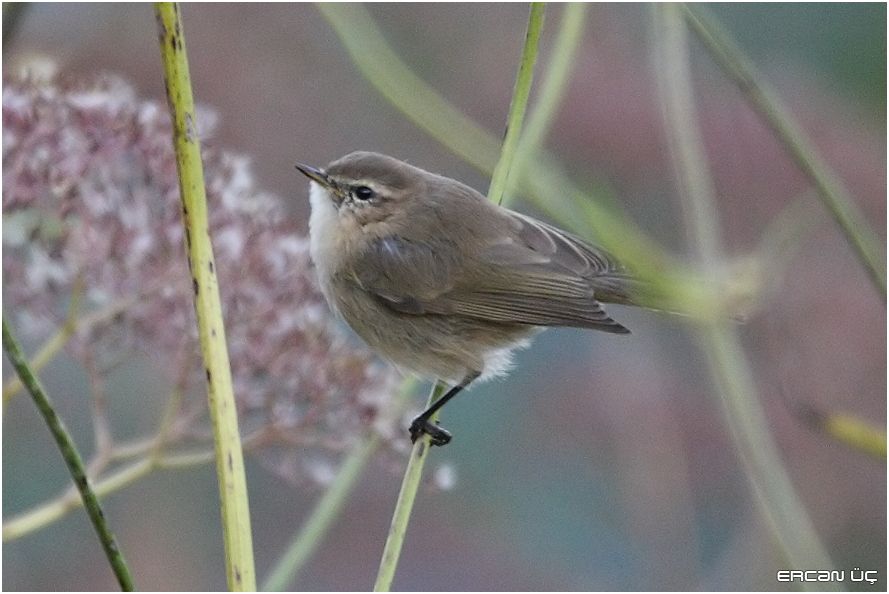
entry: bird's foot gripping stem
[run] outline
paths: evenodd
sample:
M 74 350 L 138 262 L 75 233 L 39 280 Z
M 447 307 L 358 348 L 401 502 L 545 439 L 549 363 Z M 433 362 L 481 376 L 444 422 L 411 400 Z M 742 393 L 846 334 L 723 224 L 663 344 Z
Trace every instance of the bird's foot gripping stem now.
M 443 446 L 450 442 L 452 436 L 448 431 L 431 422 L 425 416 L 421 415 L 413 420 L 409 428 L 412 444 L 424 434 L 428 434 L 431 439 L 431 444 L 437 446 Z

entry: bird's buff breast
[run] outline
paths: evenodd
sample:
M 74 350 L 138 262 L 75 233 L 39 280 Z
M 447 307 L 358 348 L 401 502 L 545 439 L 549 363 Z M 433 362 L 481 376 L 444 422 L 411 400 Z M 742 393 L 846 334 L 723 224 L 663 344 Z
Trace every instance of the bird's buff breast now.
M 356 333 L 377 353 L 399 367 L 427 378 L 434 378 L 456 383 L 470 374 L 480 373 L 482 380 L 502 375 L 512 368 L 512 350 L 527 346 L 529 337 L 538 330 L 533 327 L 492 323 L 457 316 L 404 314 L 388 308 L 379 299 L 348 280 L 332 277 L 324 294 L 330 295 L 331 305 Z

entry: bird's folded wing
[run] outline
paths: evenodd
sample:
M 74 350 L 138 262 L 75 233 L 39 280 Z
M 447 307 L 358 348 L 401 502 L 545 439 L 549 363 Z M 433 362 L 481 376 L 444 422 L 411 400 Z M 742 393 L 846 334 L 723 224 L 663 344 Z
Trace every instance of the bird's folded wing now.
M 464 316 L 493 321 L 541 326 L 567 326 L 591 328 L 614 333 L 629 333 L 626 328 L 609 317 L 598 302 L 591 297 L 581 298 L 567 298 L 562 295 L 555 295 L 538 293 L 523 287 L 515 287 L 509 291 L 491 290 L 476 290 L 469 292 L 453 292 L 444 296 L 436 302 L 428 305 L 426 309 L 433 314 L 439 311 L 459 314 Z
M 411 315 L 431 314 L 456 315 L 498 322 L 546 326 L 572 326 L 593 328 L 614 333 L 628 333 L 627 329 L 607 316 L 594 296 L 593 284 L 575 271 L 580 267 L 594 277 L 597 264 L 587 260 L 572 262 L 567 258 L 583 258 L 579 255 L 562 257 L 566 262 L 559 262 L 553 255 L 559 253 L 559 244 L 531 246 L 518 237 L 488 245 L 481 249 L 466 253 L 456 246 L 437 245 L 390 236 L 375 241 L 352 273 L 357 284 L 392 310 Z M 574 270 L 565 263 L 573 264 Z

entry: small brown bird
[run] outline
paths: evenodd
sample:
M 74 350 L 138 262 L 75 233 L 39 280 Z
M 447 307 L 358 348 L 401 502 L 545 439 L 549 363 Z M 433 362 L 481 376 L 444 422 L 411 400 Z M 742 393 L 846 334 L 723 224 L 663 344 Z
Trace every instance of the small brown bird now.
M 452 435 L 428 420 L 439 408 L 474 380 L 498 376 L 509 370 L 512 350 L 528 345 L 530 337 L 543 326 L 574 326 L 621 334 L 630 332 L 604 312 L 599 302 L 633 304 L 634 279 L 613 257 L 579 238 L 540 221 L 492 203 L 475 190 L 455 180 L 428 172 L 391 157 L 371 152 L 353 152 L 320 169 L 301 164 L 295 166 L 311 180 L 310 248 L 324 295 L 330 305 L 370 347 L 397 366 L 425 377 L 449 382 L 452 388 L 411 423 L 411 441 L 428 432 L 434 445 L 448 444 Z

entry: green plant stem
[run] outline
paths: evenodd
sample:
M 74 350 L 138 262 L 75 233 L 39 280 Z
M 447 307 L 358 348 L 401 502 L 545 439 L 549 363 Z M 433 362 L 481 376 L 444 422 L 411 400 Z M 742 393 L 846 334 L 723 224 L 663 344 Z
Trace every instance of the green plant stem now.
M 78 497 L 66 494 L 10 519 L 3 523 L 2 537 L 4 542 L 14 540 L 43 528 L 62 518 L 70 512 L 82 506 L 84 501 Z M 151 460 L 144 459 L 127 466 L 102 479 L 96 481 L 93 488 L 97 496 L 103 497 L 147 475 L 152 469 Z
M 508 114 L 506 131 L 501 149 L 501 156 L 493 172 L 488 192 L 488 199 L 498 204 L 502 203 L 507 186 L 507 180 L 516 161 L 516 155 L 522 133 L 522 127 L 533 80 L 533 74 L 537 56 L 539 40 L 544 20 L 545 10 L 545 3 L 536 2 L 531 4 L 529 19 L 521 58 Z
M 881 460 L 885 461 L 887 456 L 887 438 L 886 431 L 875 426 L 861 419 L 851 415 L 836 413 L 828 413 L 823 415 L 822 424 L 823 431 L 834 439 L 852 448 L 863 452 Z
M 755 384 L 737 334 L 727 320 L 716 317 L 699 326 L 698 331 L 702 349 L 707 355 L 710 371 L 720 395 L 725 418 L 761 509 L 786 557 L 794 568 L 832 568 L 832 564 L 782 463 L 756 392 Z M 664 109 L 665 125 L 674 158 L 674 165 L 686 205 L 692 243 L 706 275 L 717 275 L 721 253 L 719 242 L 719 226 L 712 199 L 713 187 L 706 165 L 702 141 L 698 127 L 688 59 L 686 31 L 679 8 L 665 4 L 655 6 L 656 55 L 663 61 L 656 65 L 659 74 L 659 89 Z
M 832 439 L 860 452 L 864 453 L 885 462 L 887 454 L 887 437 L 885 429 L 881 429 L 865 420 L 849 414 L 826 411 L 820 409 L 807 403 L 792 401 L 788 401 L 791 412 L 802 422 L 814 430 Z
M 185 41 L 179 6 L 174 3 L 157 3 L 155 7 L 168 101 L 172 117 L 189 266 L 192 276 L 198 331 L 207 379 L 209 408 L 213 428 L 226 560 L 226 572 L 229 589 L 235 591 L 251 591 L 256 589 L 247 488 L 229 360 L 225 338 L 225 331 L 212 247 L 210 239 L 207 206 L 195 110 L 190 81 Z
M 886 266 L 883 256 L 885 249 L 843 183 L 816 151 L 811 142 L 780 100 L 719 24 L 698 8 L 692 9 L 684 4 L 682 11 L 686 22 L 701 41 L 722 70 L 738 87 L 754 109 L 759 113 L 802 170 L 812 181 L 818 191 L 818 195 L 847 239 L 884 300 L 886 299 Z
M 586 3 L 570 3 L 564 5 L 557 35 L 551 57 L 544 69 L 544 75 L 534 107 L 530 114 L 522 135 L 512 171 L 508 178 L 502 205 L 509 205 L 515 199 L 514 188 L 528 177 L 526 169 L 534 156 L 540 149 L 553 121 L 564 96 L 582 39 L 585 21 Z
M 334 30 L 353 62 L 369 83 L 404 114 L 414 124 L 445 144 L 451 151 L 470 163 L 478 164 L 490 174 L 496 164 L 501 143 L 495 137 L 467 118 L 457 109 L 415 74 L 410 69 L 388 44 L 363 5 L 346 3 L 319 3 L 315 5 Z
M 488 200 L 499 202 L 517 153 L 516 149 L 522 133 L 521 126 L 527 106 L 536 58 L 540 33 L 543 21 L 544 5 L 535 2 L 531 9 L 513 97 L 510 106 L 507 133 L 500 156 L 494 170 L 494 177 L 489 189 Z M 373 591 L 390 591 L 398 563 L 414 502 L 430 447 L 429 435 L 424 435 L 414 444 L 399 494 Z M 427 408 L 445 393 L 447 386 L 441 382 L 436 382 L 430 393 Z M 437 414 L 429 420 L 436 422 Z
M 833 569 L 833 564 L 818 535 L 808 514 L 780 460 L 780 453 L 769 431 L 767 419 L 757 397 L 755 383 L 737 333 L 725 323 L 716 323 L 702 328 L 699 334 L 702 348 L 706 353 L 710 369 L 720 395 L 725 417 L 761 510 L 775 539 L 791 567 L 797 569 L 817 568 L 827 570 Z
M 90 485 L 82 459 L 68 431 L 38 379 L 29 368 L 21 348 L 9 329 L 3 315 L 2 326 L 2 338 L 3 346 L 11 363 L 44 419 L 59 448 L 65 462 L 114 573 L 122 590 L 131 592 L 134 588 L 132 577 L 124 557 L 108 524 L 97 495 Z
M 158 468 L 174 468 L 212 461 L 212 451 L 208 457 L 204 452 L 164 455 L 163 451 L 173 427 L 185 389 L 191 357 L 183 356 L 185 361 L 181 368 L 179 381 L 169 397 L 156 435 L 148 439 L 141 439 L 122 444 L 115 444 L 107 454 L 109 461 L 138 457 L 143 459 L 119 469 L 105 478 L 95 478 L 94 492 L 103 497 L 128 485 Z M 3 541 L 11 540 L 40 529 L 63 517 L 69 512 L 79 506 L 81 500 L 70 496 L 70 491 L 55 499 L 39 506 L 3 524 Z
M 430 436 L 425 434 L 414 443 L 396 503 L 388 534 L 374 587 L 375 592 L 386 592 L 390 591 L 402 549 L 410 517 L 416 497 L 422 474 L 431 445 Z M 427 408 L 445 393 L 447 387 L 444 383 L 438 382 L 432 386 L 425 408 Z M 429 421 L 436 422 L 438 416 L 437 412 Z
M 715 193 L 714 186 L 706 167 L 706 155 L 697 125 L 695 100 L 691 83 L 690 65 L 688 61 L 686 32 L 682 21 L 676 19 L 676 10 L 666 5 L 656 5 L 655 42 L 657 60 L 655 67 L 668 143 L 682 203 L 685 225 L 690 241 L 706 273 L 716 274 L 723 255 L 719 240 L 719 224 L 717 212 L 712 197 Z
M 92 488 L 98 497 L 105 497 L 137 481 L 158 469 L 177 469 L 209 463 L 214 460 L 214 451 L 202 451 L 168 454 L 159 457 L 154 450 L 139 459 L 116 470 L 102 478 L 96 479 Z M 52 524 L 83 505 L 82 499 L 76 496 L 76 492 L 67 492 L 57 498 L 39 505 L 29 511 L 20 514 L 3 523 L 2 538 L 4 542 L 15 540 Z

